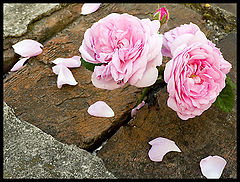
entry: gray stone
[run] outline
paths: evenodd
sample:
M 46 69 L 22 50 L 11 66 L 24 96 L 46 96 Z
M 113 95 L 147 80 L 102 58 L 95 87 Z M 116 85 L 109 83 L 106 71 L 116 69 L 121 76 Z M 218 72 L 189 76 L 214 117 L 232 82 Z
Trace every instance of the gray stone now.
M 36 127 L 24 121 L 19 120 L 15 115 L 13 109 L 9 107 L 5 102 L 4 104 L 4 154 L 3 152 L 4 164 L 3 177 L 6 178 L 82 178 L 116 178 L 111 173 L 107 171 L 101 159 L 84 150 L 72 145 L 66 145 L 59 142 L 49 135 L 43 132 Z
M 38 19 L 42 17 L 43 16 L 48 15 L 54 11 L 55 11 L 61 8 L 61 5 L 58 3 L 4 3 L 3 8 L 4 17 L 3 20 L 3 27 L 4 37 L 11 36 L 20 36 L 27 32 L 28 25 L 33 21 Z
M 231 12 L 235 17 L 237 14 L 237 3 L 212 3 L 215 5 L 229 12 Z

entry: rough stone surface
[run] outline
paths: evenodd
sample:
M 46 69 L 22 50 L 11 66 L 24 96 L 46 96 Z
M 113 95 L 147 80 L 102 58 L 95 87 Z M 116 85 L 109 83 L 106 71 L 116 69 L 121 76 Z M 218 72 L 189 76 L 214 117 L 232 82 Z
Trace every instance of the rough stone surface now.
M 4 3 L 3 10 L 4 16 L 3 23 L 4 37 L 11 36 L 20 36 L 26 32 L 27 32 L 28 25 L 34 20 L 41 17 L 41 16 L 49 14 L 54 11 L 58 10 L 61 7 L 59 3 L 42 3 L 38 4 L 34 3 Z
M 137 113 L 136 118 L 132 119 L 126 126 L 122 126 L 113 137 L 112 136 L 97 154 L 104 161 L 106 168 L 114 174 L 118 178 L 156 178 L 160 179 L 169 178 L 188 179 L 205 178 L 201 172 L 199 164 L 202 159 L 210 155 L 218 155 L 224 158 L 227 162 L 221 178 L 237 178 L 237 160 L 236 121 L 236 107 L 232 114 L 227 114 L 220 111 L 213 106 L 199 117 L 185 121 L 179 119 L 175 111 L 171 110 L 166 104 L 168 94 L 165 87 L 157 93 L 157 103 L 149 109 L 147 104 Z M 165 155 L 162 162 L 154 162 L 149 159 L 148 152 L 152 146 L 147 143 L 157 137 L 164 137 L 174 141 L 182 152 L 170 152 Z
M 231 13 L 236 16 L 237 16 L 237 3 L 212 3 L 215 5 Z
M 39 179 L 44 178 L 62 178 L 60 179 L 76 178 L 80 179 L 87 178 L 103 179 L 108 178 L 116 178 L 111 173 L 107 171 L 101 159 L 84 150 L 81 149 L 73 145 L 66 145 L 59 142 L 36 127 L 24 121 L 19 120 L 14 114 L 14 111 L 4 103 L 4 124 L 3 122 L 4 130 L 4 147 L 3 156 L 4 160 L 3 178 L 7 179 L 30 178 L 35 178 Z
M 186 121 L 179 119 L 175 111 L 171 110 L 167 105 L 168 94 L 164 86 L 156 95 L 156 102 L 152 107 L 145 105 L 127 125 L 121 127 L 114 136 L 110 138 L 104 146 L 97 152 L 97 156 L 101 157 L 105 163 L 107 168 L 118 178 L 157 178 L 161 179 L 168 178 L 194 179 L 199 178 L 205 178 L 202 174 L 199 166 L 200 160 L 210 155 L 219 155 L 226 159 L 227 163 L 221 178 L 237 178 L 237 141 L 236 128 L 237 106 L 236 101 L 237 97 L 235 97 L 235 104 L 232 113 L 228 114 L 216 108 L 214 105 L 200 116 Z M 157 137 L 164 137 L 173 140 L 181 150 L 181 153 L 175 152 L 171 152 L 165 155 L 162 162 L 154 162 L 149 159 L 148 152 L 151 147 L 148 142 Z M 236 84 L 236 32 L 233 32 L 218 42 L 217 46 L 221 51 L 225 59 L 233 65 L 229 75 Z M 169 12 L 173 16 L 178 15 L 176 10 L 174 13 Z M 184 12 L 179 12 L 179 16 L 184 16 Z M 169 22 L 175 23 L 174 20 Z
M 32 39 L 37 41 L 41 43 L 43 43 L 48 39 L 58 32 L 65 28 L 68 24 L 72 23 L 76 18 L 80 16 L 80 15 L 82 4 L 68 4 L 68 6 L 61 4 L 62 8 L 57 11 L 52 12 L 49 16 L 45 16 L 40 19 L 33 22 L 29 24 L 28 29 L 26 33 L 19 37 L 4 37 L 3 46 L 4 49 L 3 54 L 4 61 L 3 70 L 4 74 L 7 73 L 18 60 L 20 56 L 16 54 L 13 50 L 12 45 L 22 40 L 27 39 Z M 4 17 L 7 16 L 11 16 L 9 15 L 5 15 Z
M 220 50 L 224 56 L 224 58 L 232 64 L 232 68 L 229 74 L 228 74 L 236 85 L 237 83 L 237 34 L 236 32 L 232 32 L 223 39 L 218 42 L 217 47 L 221 48 L 220 49 Z

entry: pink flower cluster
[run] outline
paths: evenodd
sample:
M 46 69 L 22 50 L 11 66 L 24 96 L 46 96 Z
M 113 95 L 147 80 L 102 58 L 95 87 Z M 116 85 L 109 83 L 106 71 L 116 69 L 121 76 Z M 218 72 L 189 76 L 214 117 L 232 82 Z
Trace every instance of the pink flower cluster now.
M 169 31 L 164 34 L 162 54 L 172 58 L 166 65 L 164 73 L 164 79 L 167 84 L 167 90 L 169 93 L 169 97 L 167 103 L 169 107 L 176 111 L 179 117 L 184 120 L 200 115 L 214 103 L 218 95 L 225 86 L 226 74 L 231 70 L 231 64 L 224 59 L 219 49 L 210 41 L 206 38 L 205 34 L 201 31 L 197 25 L 191 23 L 182 25 Z

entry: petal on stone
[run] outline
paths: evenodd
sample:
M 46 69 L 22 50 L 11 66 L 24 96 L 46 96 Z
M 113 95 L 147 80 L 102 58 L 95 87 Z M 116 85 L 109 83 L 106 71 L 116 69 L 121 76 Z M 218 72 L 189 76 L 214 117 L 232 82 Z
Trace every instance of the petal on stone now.
M 131 111 L 131 117 L 134 117 L 139 109 L 145 105 L 145 101 L 142 101 L 140 104 L 133 109 Z
M 100 7 L 101 3 L 84 3 L 81 10 L 81 14 L 86 15 L 94 12 Z
M 114 113 L 112 109 L 103 101 L 97 101 L 97 102 L 91 105 L 88 109 L 89 110 L 87 110 L 90 115 L 98 117 L 113 117 L 114 115 Z
M 136 114 L 137 112 L 137 108 L 135 108 L 131 110 L 131 115 L 132 119 Z
M 63 84 L 76 85 L 77 83 L 75 79 L 72 74 L 72 72 L 65 66 L 60 64 L 56 66 L 55 69 L 55 73 L 57 73 L 58 71 L 57 85 L 58 88 L 61 88 Z
M 163 158 L 165 154 L 172 151 L 181 152 L 181 151 L 177 146 L 174 141 L 161 137 L 159 137 L 149 142 L 150 146 L 151 144 L 152 146 L 148 153 L 149 158 L 153 161 L 158 162 L 162 161 Z
M 34 40 L 28 39 L 24 39 L 26 40 L 23 40 L 17 43 L 12 46 L 14 50 L 14 52 L 22 56 L 23 57 L 31 57 L 36 56 L 42 53 L 42 49 L 43 45 L 40 43 Z
M 58 58 L 51 62 L 54 62 L 52 63 L 59 65 L 57 64 L 61 64 L 69 68 L 76 68 L 81 66 L 80 56 L 74 56 L 71 58 Z
M 208 179 L 218 179 L 220 178 L 224 168 L 227 162 L 226 161 L 226 160 L 219 156 L 208 156 L 200 161 L 200 166 L 202 174 Z
M 9 70 L 13 72 L 16 71 L 23 67 L 24 63 L 28 60 L 27 59 L 31 58 L 29 57 L 25 58 L 23 58 L 18 61 L 12 68 L 13 69 Z

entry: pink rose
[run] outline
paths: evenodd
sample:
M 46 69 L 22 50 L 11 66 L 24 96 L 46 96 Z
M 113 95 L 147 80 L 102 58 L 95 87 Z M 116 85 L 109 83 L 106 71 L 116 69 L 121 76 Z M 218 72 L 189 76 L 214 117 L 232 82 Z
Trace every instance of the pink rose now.
M 167 90 L 169 93 L 169 97 L 167 103 L 168 106 L 177 112 L 178 116 L 183 120 L 186 120 L 202 114 L 203 111 L 207 110 L 216 99 L 221 91 L 225 86 L 225 82 L 226 74 L 231 70 L 231 65 L 229 62 L 225 61 L 220 52 L 215 46 L 212 42 L 209 41 L 205 44 L 198 42 L 194 43 L 185 48 L 180 52 L 173 57 L 166 65 L 164 73 L 164 79 L 167 84 Z
M 209 41 L 208 40 L 205 35 L 199 28 L 198 26 L 192 23 L 188 24 L 185 24 L 175 28 L 163 34 L 163 43 L 162 54 L 163 56 L 172 57 L 183 49 L 183 48 L 188 46 L 195 42 L 203 43 L 207 43 Z
M 79 50 L 83 59 L 86 61 L 94 64 L 103 63 L 101 66 L 96 66 L 92 75 L 92 81 L 93 85 L 99 88 L 108 89 L 112 90 L 120 87 L 127 83 L 140 87 L 147 87 L 155 83 L 158 76 L 158 71 L 156 67 L 162 65 L 162 56 L 161 52 L 162 44 L 162 35 L 157 33 L 160 26 L 160 22 L 156 20 L 144 19 L 141 20 L 129 14 L 121 14 L 113 13 L 93 24 L 93 26 L 85 31 L 84 38 Z

